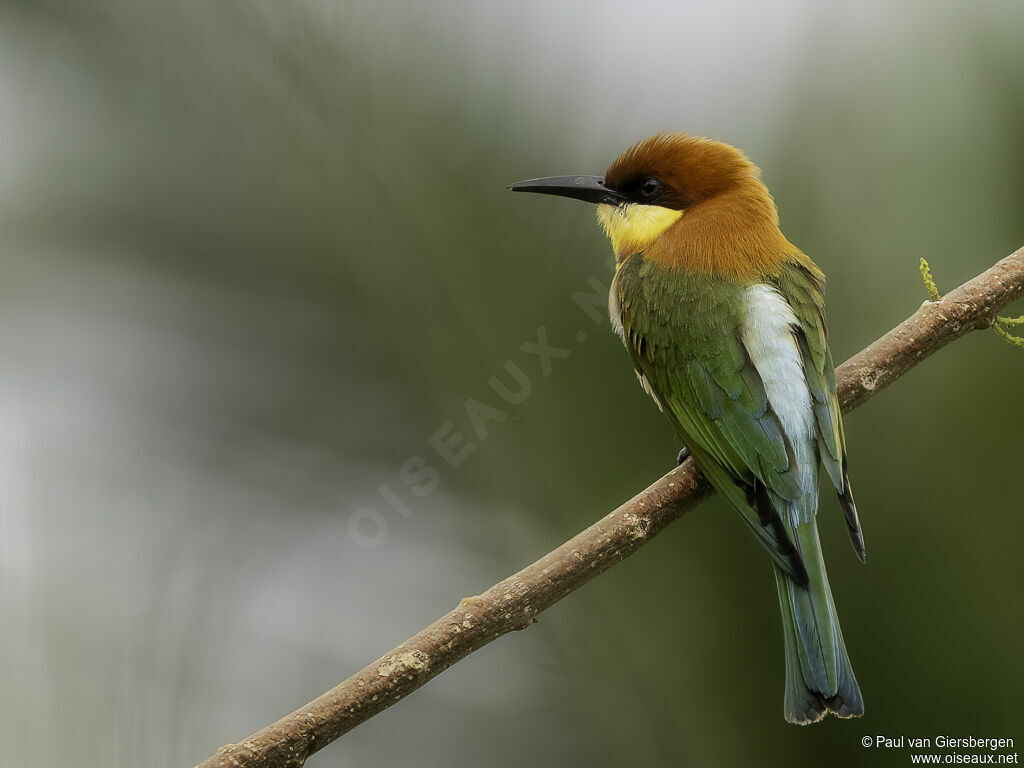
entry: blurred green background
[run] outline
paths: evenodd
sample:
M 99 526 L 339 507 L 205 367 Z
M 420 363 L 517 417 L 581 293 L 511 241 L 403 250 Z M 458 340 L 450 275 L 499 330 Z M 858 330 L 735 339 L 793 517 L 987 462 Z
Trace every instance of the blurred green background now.
M 505 184 L 541 174 L 598 173 L 633 140 L 666 128 L 719 137 L 744 148 L 761 167 L 780 207 L 784 231 L 828 272 L 833 352 L 842 361 L 916 309 L 926 296 L 916 266 L 924 255 L 947 291 L 1024 244 L 1024 5 L 1018 2 L 518 2 L 44 2 L 0 3 L 0 670 L 4 688 L 0 738 L 11 765 L 188 766 L 309 700 L 455 605 L 551 549 L 672 467 L 679 443 L 638 386 L 618 340 L 569 299 L 610 277 L 609 248 L 585 204 L 508 194 Z M 308 765 L 909 765 L 909 750 L 863 749 L 863 735 L 1012 737 L 1024 745 L 1021 456 L 1023 353 L 981 332 L 941 352 L 847 419 L 852 476 L 868 542 L 868 566 L 856 563 L 832 498 L 820 515 L 830 574 L 869 714 L 800 730 L 782 722 L 782 639 L 768 560 L 721 500 L 706 504 L 629 560 L 543 615 L 535 628 L 497 641 L 315 757 Z M 520 405 L 503 405 L 486 383 L 510 359 L 530 377 L 531 393 Z M 457 469 L 444 463 L 427 441 L 446 421 L 476 448 Z M 547 375 L 522 347 L 542 328 L 569 353 Z M 402 478 L 402 464 L 418 456 L 438 471 L 436 490 L 418 497 Z M 470 397 L 504 409 L 483 440 L 474 435 L 463 406 Z

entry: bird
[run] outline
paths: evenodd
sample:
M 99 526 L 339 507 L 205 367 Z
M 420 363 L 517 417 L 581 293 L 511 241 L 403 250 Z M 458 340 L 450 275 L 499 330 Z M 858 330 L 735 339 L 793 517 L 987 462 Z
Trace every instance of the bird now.
M 615 271 L 609 294 L 609 312 L 613 328 L 621 337 L 642 387 L 674 426 L 688 453 L 709 482 L 737 511 L 771 558 L 782 619 L 785 656 L 784 719 L 803 726 L 823 720 L 828 713 L 843 718 L 862 716 L 865 706 L 848 654 L 828 579 L 816 522 L 821 465 L 838 499 L 857 558 L 865 563 L 864 539 L 848 476 L 847 451 L 826 324 L 823 271 L 782 234 L 776 205 L 757 168 L 741 150 L 723 142 L 679 132 L 663 132 L 639 141 L 614 160 L 603 176 L 565 176 L 530 179 L 510 185 L 511 190 L 561 196 L 596 204 L 598 219 L 615 253 Z

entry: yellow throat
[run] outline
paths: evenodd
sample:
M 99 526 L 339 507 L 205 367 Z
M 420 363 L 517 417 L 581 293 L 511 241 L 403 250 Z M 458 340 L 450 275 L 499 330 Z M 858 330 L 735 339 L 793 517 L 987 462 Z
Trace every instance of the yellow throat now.
M 647 248 L 683 215 L 683 211 L 654 206 L 630 203 L 625 205 L 598 204 L 597 209 L 597 217 L 602 227 L 610 239 L 616 255 L 620 261 L 626 257 Z

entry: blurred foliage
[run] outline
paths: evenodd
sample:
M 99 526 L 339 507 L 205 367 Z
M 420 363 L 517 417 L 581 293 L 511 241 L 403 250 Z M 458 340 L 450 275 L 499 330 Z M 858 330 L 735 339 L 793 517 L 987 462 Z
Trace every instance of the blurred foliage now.
M 5 419 L 0 614 L 9 704 L 0 731 L 17 765 L 188 765 L 306 701 L 470 595 L 549 550 L 671 467 L 679 443 L 640 389 L 617 339 L 570 298 L 609 280 L 608 248 L 586 205 L 508 195 L 503 186 L 522 177 L 599 172 L 631 141 L 667 127 L 720 137 L 748 150 L 776 196 L 786 234 L 827 271 L 833 351 L 841 361 L 912 312 L 924 298 L 916 265 L 925 256 L 950 288 L 1024 244 L 1024 52 L 1017 39 L 1024 12 L 1019 3 L 643 3 L 338 2 L 102 3 L 8 2 L 0 6 L 0 414 Z M 783 654 L 766 557 L 720 500 L 709 502 L 627 562 L 543 616 L 537 627 L 486 648 L 309 763 L 452 765 L 586 764 L 799 765 L 906 765 L 907 751 L 864 751 L 863 734 L 1011 736 L 1021 740 L 1022 635 L 1019 470 L 1021 357 L 993 334 L 975 334 L 933 357 L 847 420 L 852 473 L 867 538 L 868 566 L 860 567 L 848 549 L 834 499 L 822 500 L 821 523 L 833 587 L 869 714 L 801 730 L 782 722 Z M 521 405 L 505 406 L 486 382 L 510 359 L 529 376 L 532 391 Z M 446 465 L 427 441 L 445 421 L 477 447 L 457 469 Z M 360 547 L 348 524 L 357 509 L 373 509 L 388 525 L 380 547 Z M 420 498 L 400 476 L 408 458 L 421 457 L 439 472 L 439 489 Z M 542 328 L 569 356 L 553 360 L 550 377 L 522 347 Z M 480 440 L 464 411 L 469 397 L 503 409 Z

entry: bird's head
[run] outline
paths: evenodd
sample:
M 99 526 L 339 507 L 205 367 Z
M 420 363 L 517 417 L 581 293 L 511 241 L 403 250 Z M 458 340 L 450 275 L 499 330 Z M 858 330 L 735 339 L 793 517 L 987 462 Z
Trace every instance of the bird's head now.
M 645 250 L 682 220 L 701 210 L 708 212 L 725 207 L 734 211 L 739 207 L 748 206 L 756 219 L 759 215 L 775 229 L 777 221 L 774 204 L 759 177 L 759 170 L 740 150 L 721 142 L 680 133 L 660 133 L 639 142 L 627 150 L 614 161 L 603 176 L 568 176 L 533 179 L 510 185 L 512 190 L 572 197 L 597 204 L 599 221 L 611 240 L 617 256 L 620 260 L 636 252 Z M 700 237 L 707 237 L 706 222 L 695 230 Z

